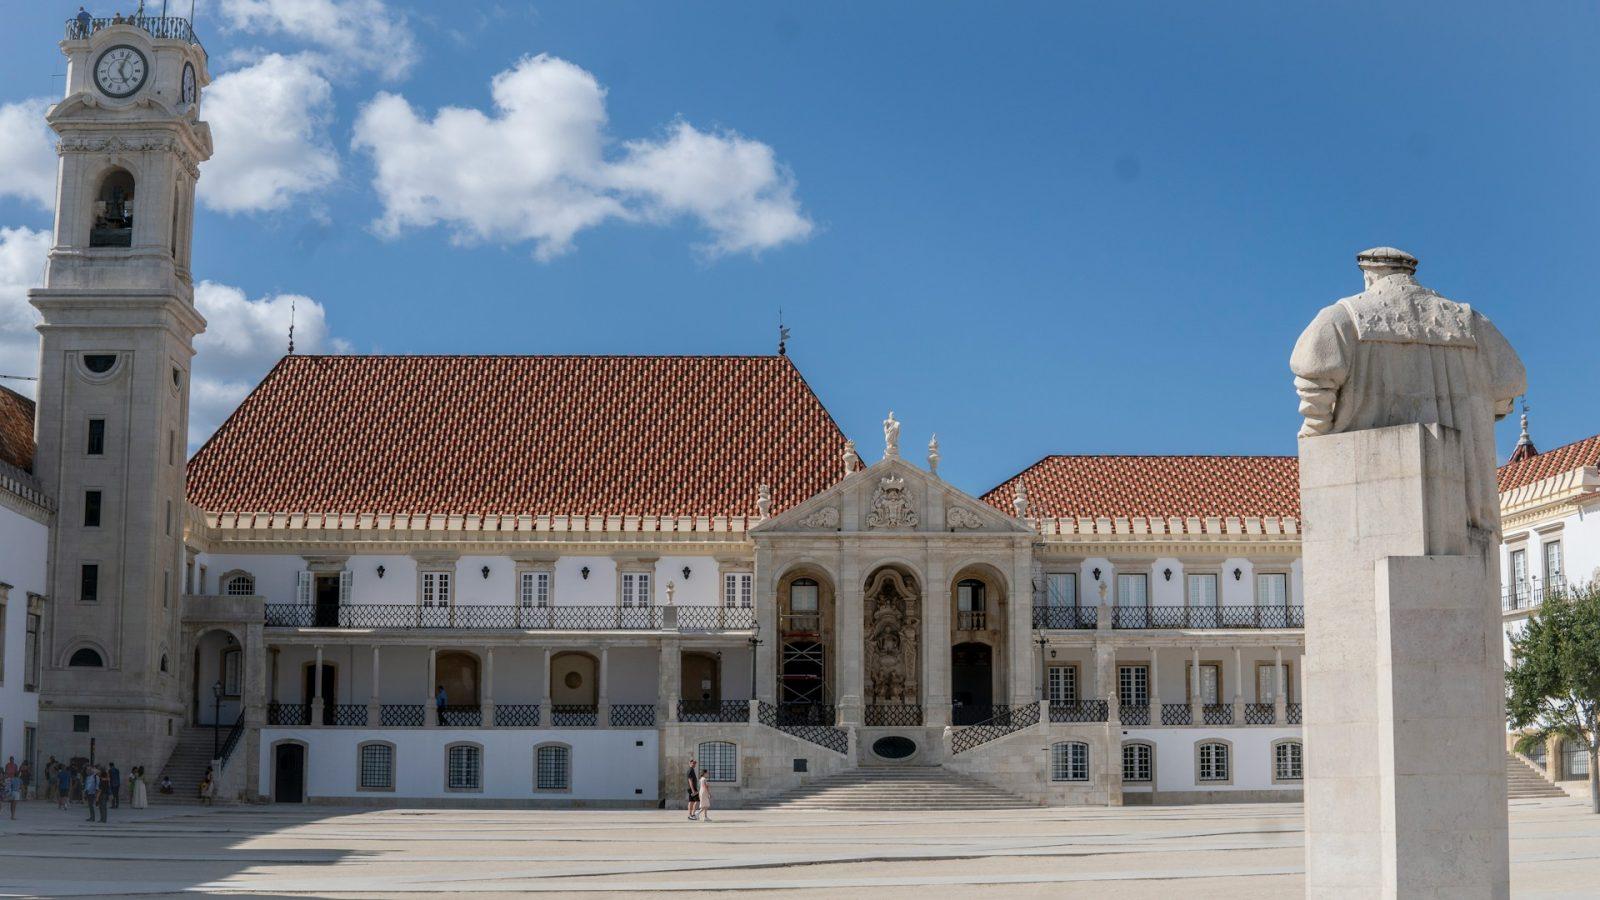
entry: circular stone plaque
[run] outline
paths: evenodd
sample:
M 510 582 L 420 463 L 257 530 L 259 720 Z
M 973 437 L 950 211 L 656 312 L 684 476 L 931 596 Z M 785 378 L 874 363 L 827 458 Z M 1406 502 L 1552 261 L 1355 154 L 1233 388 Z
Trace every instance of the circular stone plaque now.
M 903 759 L 911 756 L 917 752 L 917 744 L 909 738 L 902 736 L 888 736 L 878 739 L 872 746 L 872 752 L 877 756 L 888 759 Z

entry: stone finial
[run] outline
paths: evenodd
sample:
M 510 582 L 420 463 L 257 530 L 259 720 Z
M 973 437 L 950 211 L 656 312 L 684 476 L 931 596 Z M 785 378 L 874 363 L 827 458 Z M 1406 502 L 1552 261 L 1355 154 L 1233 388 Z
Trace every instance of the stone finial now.
M 928 446 L 928 464 L 930 473 L 937 475 L 938 469 L 938 464 L 940 460 L 939 447 L 936 433 L 930 439 Z
M 759 517 L 762 519 L 769 517 L 773 501 L 770 486 L 764 483 L 758 485 L 758 498 L 756 503 Z
M 1520 431 L 1519 438 L 1508 460 L 1508 464 L 1522 461 L 1537 456 L 1539 452 L 1533 442 L 1529 432 L 1528 405 L 1525 395 L 1521 398 Z
M 901 424 L 895 418 L 892 409 L 883 423 L 883 429 L 885 444 L 884 459 L 895 459 L 899 457 L 899 435 Z
M 859 469 L 861 464 L 861 459 L 855 448 L 854 440 L 846 440 L 841 456 L 845 475 L 851 475 Z
M 1017 482 L 1013 502 L 1016 517 L 1020 519 L 1026 518 L 1029 504 L 1027 491 L 1025 482 L 1020 479 Z

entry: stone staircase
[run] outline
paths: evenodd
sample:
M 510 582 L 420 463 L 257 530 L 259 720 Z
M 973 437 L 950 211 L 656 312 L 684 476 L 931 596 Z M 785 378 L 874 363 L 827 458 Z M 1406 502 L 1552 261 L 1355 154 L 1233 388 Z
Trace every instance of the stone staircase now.
M 936 766 L 859 767 L 819 779 L 785 793 L 750 804 L 747 808 L 779 809 L 877 810 L 1019 809 L 1038 808 L 1037 804 L 976 780 Z
M 152 767 L 148 770 L 147 794 L 150 804 L 197 804 L 199 785 L 212 761 L 213 733 L 209 726 L 186 726 L 181 729 L 178 742 L 163 769 Z M 157 788 L 163 771 L 172 778 L 175 793 L 169 795 L 160 794 Z M 222 729 L 221 738 L 226 739 L 228 729 Z
M 1508 799 L 1547 798 L 1564 798 L 1568 796 L 1564 790 L 1547 781 L 1530 765 L 1515 755 L 1507 752 L 1506 770 L 1508 793 Z

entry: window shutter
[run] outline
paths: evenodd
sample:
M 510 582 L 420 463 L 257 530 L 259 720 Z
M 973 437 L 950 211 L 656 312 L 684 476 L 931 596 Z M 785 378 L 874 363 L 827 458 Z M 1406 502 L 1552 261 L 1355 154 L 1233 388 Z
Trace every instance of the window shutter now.
M 312 591 L 313 577 L 310 571 L 302 571 L 297 573 L 296 599 L 298 604 L 306 606 L 310 605 L 312 601 Z
M 340 572 L 339 581 L 339 603 L 342 605 L 348 605 L 351 599 L 352 585 L 352 577 L 353 573 L 349 570 L 344 570 Z

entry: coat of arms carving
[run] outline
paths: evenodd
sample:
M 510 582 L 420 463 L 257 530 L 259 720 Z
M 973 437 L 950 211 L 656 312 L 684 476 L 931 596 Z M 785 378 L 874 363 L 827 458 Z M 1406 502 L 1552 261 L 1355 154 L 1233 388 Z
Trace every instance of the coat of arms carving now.
M 872 500 L 872 508 L 867 518 L 867 527 L 872 528 L 914 528 L 920 523 L 919 515 L 913 507 L 906 491 L 906 483 L 904 478 L 889 475 L 881 478 Z
M 799 523 L 802 527 L 811 528 L 837 528 L 840 523 L 840 514 L 837 508 L 829 506 L 818 509 L 800 519 Z
M 979 514 L 965 507 L 956 506 L 948 509 L 946 514 L 947 526 L 953 529 L 978 529 L 984 525 L 984 520 Z

